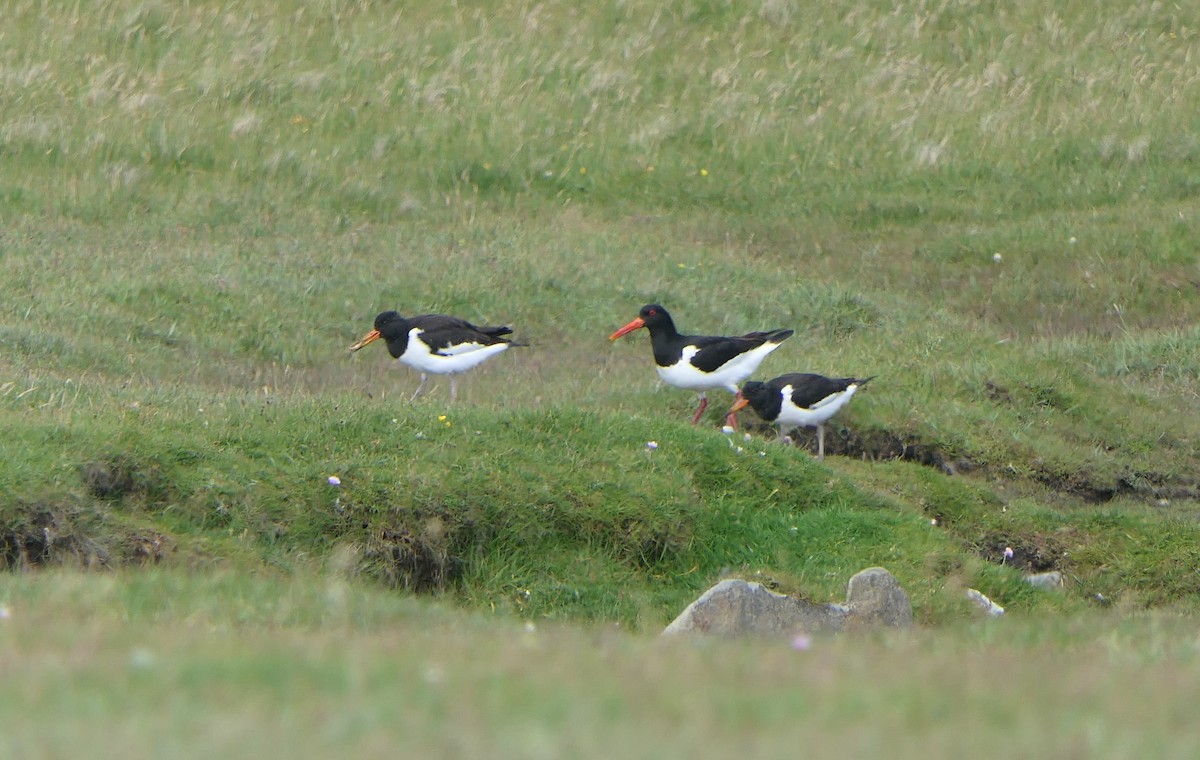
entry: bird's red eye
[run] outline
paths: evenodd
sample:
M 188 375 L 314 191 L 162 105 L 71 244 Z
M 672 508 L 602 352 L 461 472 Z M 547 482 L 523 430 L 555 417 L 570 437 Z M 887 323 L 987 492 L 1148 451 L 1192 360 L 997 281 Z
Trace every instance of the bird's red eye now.
M 651 309 L 646 313 L 650 316 L 654 316 L 657 312 L 653 309 Z

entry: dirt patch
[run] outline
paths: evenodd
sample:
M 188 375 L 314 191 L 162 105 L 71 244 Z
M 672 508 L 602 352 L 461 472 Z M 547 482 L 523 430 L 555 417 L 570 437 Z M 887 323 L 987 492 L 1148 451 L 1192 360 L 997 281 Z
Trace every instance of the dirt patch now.
M 1030 383 L 1019 383 L 1015 390 L 990 379 L 984 383 L 983 393 L 991 401 L 998 404 L 1017 407 L 1036 407 L 1062 409 L 1070 408 L 1073 402 L 1064 392 L 1052 385 L 1042 385 Z
M 116 466 L 111 462 L 92 462 L 84 465 L 81 469 L 81 476 L 89 493 L 99 498 L 106 499 L 117 499 L 134 490 L 134 483 L 132 474 L 129 470 L 121 466 Z
M 68 566 L 98 569 L 112 568 L 127 564 L 145 565 L 158 563 L 173 553 L 175 542 L 170 536 L 155 530 L 114 524 L 114 518 L 102 503 L 25 503 L 5 510 L 0 517 L 0 570 L 22 571 L 44 566 Z
M 414 514 L 397 515 L 389 524 L 371 529 L 363 552 L 364 568 L 367 573 L 377 577 L 388 585 L 416 592 L 436 592 L 450 587 L 459 581 L 466 562 L 466 554 L 476 539 L 474 522 L 455 520 L 448 515 L 436 514 Z
M 1044 471 L 1034 471 L 1033 479 L 1057 492 L 1080 499 L 1091 504 L 1101 504 L 1106 503 L 1117 497 L 1122 491 L 1121 481 L 1102 484 L 1094 481 L 1085 472 L 1076 472 L 1065 475 Z M 1131 489 L 1126 493 L 1133 493 Z
M 104 545 L 80 526 L 81 518 L 87 518 L 82 509 L 44 505 L 21 506 L 0 525 L 0 568 L 8 570 L 22 570 L 44 565 L 76 564 L 87 567 L 108 567 L 112 562 L 110 554 Z
M 81 478 L 88 493 L 97 498 L 112 501 L 119 500 L 131 495 L 155 495 L 163 490 L 164 481 L 160 470 L 157 466 L 143 463 L 126 454 L 119 454 L 83 464 L 80 469 Z
M 988 399 L 994 402 L 1011 405 L 1013 401 L 1012 395 L 1008 388 L 1000 385 L 992 380 L 985 381 L 984 391 Z
M 690 539 L 691 531 L 689 526 L 674 526 L 676 530 L 669 530 L 663 526 L 634 519 L 622 521 L 616 542 L 619 555 L 624 559 L 643 569 L 652 568 L 686 547 Z
M 1003 478 L 1013 478 L 1005 468 L 995 469 L 966 457 L 960 456 L 911 434 L 900 434 L 881 429 L 860 430 L 835 424 L 825 427 L 825 454 L 866 459 L 873 461 L 900 460 L 918 463 L 951 475 L 971 472 Z M 1121 496 L 1145 502 L 1200 501 L 1200 477 L 1165 476 L 1155 473 L 1128 471 L 1113 477 L 1112 473 L 1096 473 L 1080 470 L 1066 474 L 1035 468 L 1028 477 L 1060 494 L 1091 504 L 1103 504 Z M 789 435 L 793 443 L 815 455 L 817 451 L 816 429 L 800 427 Z M 777 428 L 767 423 L 756 421 L 748 424 L 747 429 L 767 437 L 777 436 Z M 985 390 L 993 400 L 1004 401 L 1010 399 L 1009 390 L 989 381 Z
M 1042 469 L 1034 469 L 1030 475 L 1032 479 L 1058 493 L 1092 504 L 1103 504 L 1121 496 L 1147 502 L 1178 501 L 1200 501 L 1200 478 L 1175 476 L 1168 477 L 1157 473 L 1127 471 L 1117 475 L 1080 470 L 1065 474 Z M 834 424 L 825 428 L 825 454 L 866 459 L 873 461 L 898 460 L 914 462 L 953 475 L 975 472 L 979 474 L 991 473 L 999 478 L 1011 477 L 1010 473 L 993 469 L 967 457 L 959 456 L 934 443 L 922 440 L 911 434 L 900 434 L 881 429 L 860 430 Z M 817 451 L 816 430 L 801 427 L 790 434 L 792 442 L 815 455 Z M 751 423 L 747 428 L 766 436 L 777 435 L 775 427 L 764 423 Z M 1005 389 L 990 383 L 988 392 L 1002 398 L 1008 393 Z
M 1059 541 L 1052 537 L 1040 534 L 1016 535 L 1000 533 L 989 533 L 972 544 L 971 549 L 979 556 L 988 561 L 1012 567 L 1028 573 L 1040 573 L 1064 569 L 1067 553 Z
M 1077 471 L 1066 475 L 1042 470 L 1032 473 L 1035 480 L 1057 492 L 1078 498 L 1090 504 L 1103 504 L 1119 497 L 1127 497 L 1142 501 L 1181 500 L 1200 501 L 1200 483 L 1193 479 L 1176 477 L 1168 479 L 1156 473 L 1124 472 L 1113 479 L 1109 473 L 1097 478 L 1087 471 Z
M 156 564 L 169 556 L 173 552 L 175 541 L 166 535 L 152 530 L 137 530 L 123 536 L 119 544 L 121 557 L 126 561 L 142 565 Z
M 973 469 L 976 465 L 967 458 L 955 456 L 936 444 L 923 441 L 911 434 L 899 434 L 879 429 L 862 430 L 836 425 L 826 425 L 824 447 L 827 456 L 841 456 L 865 459 L 873 461 L 900 460 L 913 462 L 937 469 L 948 474 L 959 474 Z M 803 448 L 815 456 L 818 450 L 816 428 L 797 428 L 789 436 L 793 444 Z M 777 435 L 776 428 L 768 424 L 760 423 L 747 426 L 766 436 Z

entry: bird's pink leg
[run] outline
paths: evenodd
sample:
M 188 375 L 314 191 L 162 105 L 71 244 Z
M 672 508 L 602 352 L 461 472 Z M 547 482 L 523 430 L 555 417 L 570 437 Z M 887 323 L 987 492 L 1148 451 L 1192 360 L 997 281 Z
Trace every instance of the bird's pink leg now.
M 738 429 L 736 412 L 731 411 L 726 418 L 726 425 L 736 431 Z M 743 398 L 740 389 L 735 395 L 735 404 Z
M 708 403 L 706 396 L 702 394 L 700 397 L 701 403 L 692 420 L 692 424 L 697 424 L 707 407 Z

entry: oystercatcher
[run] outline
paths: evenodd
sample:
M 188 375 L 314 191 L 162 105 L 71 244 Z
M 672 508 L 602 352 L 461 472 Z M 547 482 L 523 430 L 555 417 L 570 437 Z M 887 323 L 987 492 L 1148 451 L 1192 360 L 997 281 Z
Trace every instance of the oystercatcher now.
M 754 372 L 765 357 L 795 332 L 789 329 L 750 333 L 735 337 L 703 336 L 687 336 L 679 334 L 671 317 L 661 305 L 651 304 L 641 308 L 638 317 L 614 332 L 609 339 L 614 340 L 643 327 L 649 330 L 657 372 L 664 382 L 675 387 L 698 391 L 700 405 L 691 421 L 696 425 L 707 406 L 706 390 L 723 388 L 740 397 L 737 386 Z M 736 418 L 731 412 L 726 422 L 736 428 Z
M 874 378 L 832 378 L 810 373 L 792 373 L 779 376 L 764 383 L 755 381 L 745 383 L 738 398 L 730 410 L 731 415 L 749 405 L 764 420 L 778 424 L 781 439 L 792 429 L 799 426 L 816 427 L 818 435 L 818 458 L 824 459 L 824 424 L 852 398 L 856 391 Z
M 510 347 L 523 345 L 502 337 L 513 333 L 509 326 L 481 327 L 456 317 L 438 314 L 423 315 L 405 318 L 395 311 L 384 311 L 374 319 L 374 328 L 349 348 L 354 352 L 382 337 L 392 357 L 421 372 L 420 384 L 410 399 L 414 400 L 420 394 L 427 379 L 427 374 L 450 374 L 450 397 L 453 402 L 457 395 L 457 374 L 470 369 Z

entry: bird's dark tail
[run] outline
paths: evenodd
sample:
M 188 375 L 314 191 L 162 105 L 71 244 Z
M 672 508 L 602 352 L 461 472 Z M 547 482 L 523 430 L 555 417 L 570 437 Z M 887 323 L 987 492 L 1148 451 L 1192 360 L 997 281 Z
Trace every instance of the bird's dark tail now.
M 513 329 L 509 326 L 491 326 L 475 327 L 478 331 L 491 337 L 497 338 L 513 334 Z M 527 347 L 531 344 L 515 339 L 504 339 L 508 344 L 515 347 Z
M 513 334 L 513 329 L 509 326 L 484 326 L 475 328 L 482 333 L 491 336 L 496 337 Z
M 779 329 L 771 331 L 759 331 L 748 333 L 741 337 L 747 339 L 758 340 L 765 342 L 779 343 L 794 334 L 794 330 L 790 329 Z

